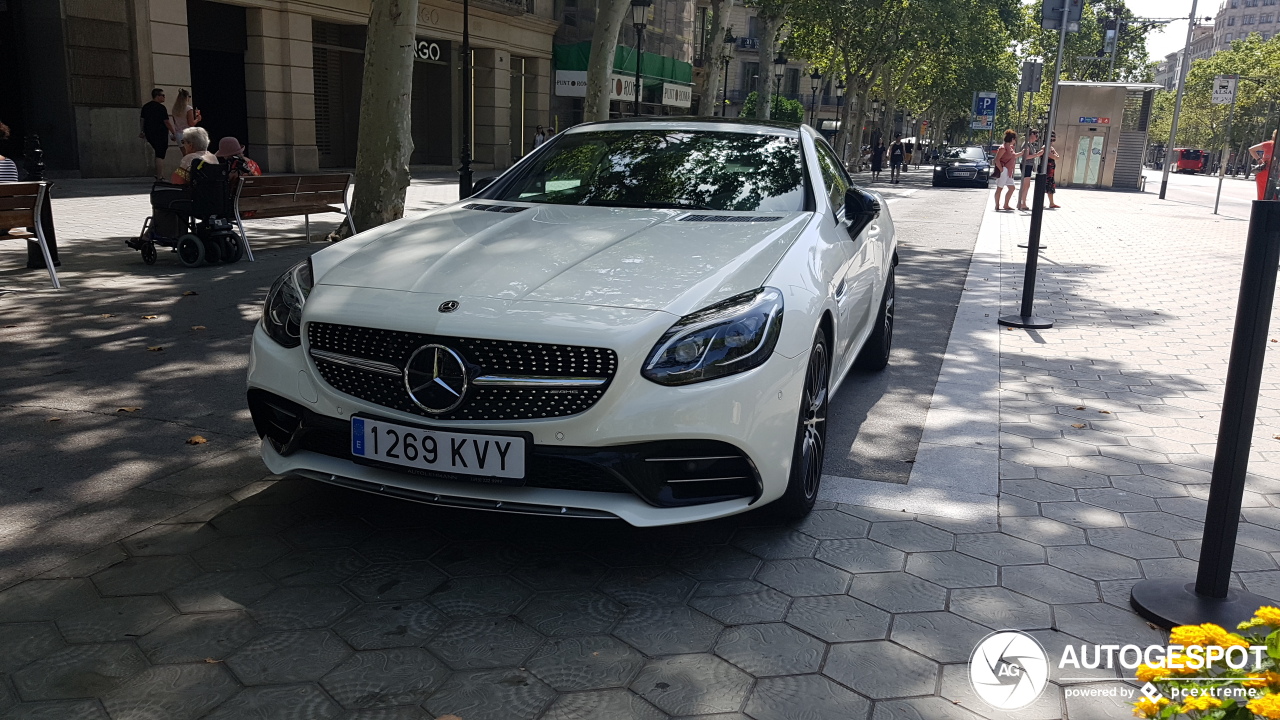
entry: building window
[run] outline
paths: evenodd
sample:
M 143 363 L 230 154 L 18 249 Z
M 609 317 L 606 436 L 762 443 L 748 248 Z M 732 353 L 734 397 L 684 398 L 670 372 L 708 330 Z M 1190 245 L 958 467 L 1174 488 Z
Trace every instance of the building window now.
M 1227 33 L 1225 36 L 1225 42 L 1229 44 L 1233 41 L 1234 34 L 1232 33 Z
M 758 89 L 758 79 L 760 63 L 756 62 L 742 62 L 741 86 L 743 91 L 747 93 L 753 92 Z
M 1262 6 L 1274 6 L 1277 4 L 1277 0 L 1262 0 Z
M 747 37 L 754 39 L 758 38 L 759 24 L 758 17 L 753 16 L 748 19 L 748 30 Z
M 1242 21 L 1242 25 L 1252 25 L 1256 23 L 1256 16 L 1251 14 L 1243 15 Z
M 1258 21 L 1262 24 L 1268 24 L 1273 22 L 1273 13 L 1261 13 Z
M 1258 7 L 1258 0 L 1244 0 L 1245 7 Z
M 1261 35 L 1262 35 L 1262 39 L 1265 41 L 1269 39 L 1271 35 L 1271 33 L 1267 32 L 1262 32 Z
M 1228 18 L 1227 23 L 1228 26 L 1234 26 L 1236 23 L 1236 17 L 1233 16 Z
M 696 43 L 694 55 L 694 65 L 700 67 L 705 63 L 708 58 L 708 34 L 710 30 L 707 23 L 709 8 L 705 7 L 698 7 L 696 13 L 694 27 L 694 35 L 696 39 Z

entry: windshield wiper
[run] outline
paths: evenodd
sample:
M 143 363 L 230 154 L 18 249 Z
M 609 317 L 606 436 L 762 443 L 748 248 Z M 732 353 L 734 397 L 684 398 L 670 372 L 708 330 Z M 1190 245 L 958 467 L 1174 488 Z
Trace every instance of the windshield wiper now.
M 699 204 L 664 201 L 635 202 L 608 200 L 593 200 L 589 199 L 580 204 L 591 206 L 603 206 L 635 208 L 681 209 L 714 210 L 711 207 Z

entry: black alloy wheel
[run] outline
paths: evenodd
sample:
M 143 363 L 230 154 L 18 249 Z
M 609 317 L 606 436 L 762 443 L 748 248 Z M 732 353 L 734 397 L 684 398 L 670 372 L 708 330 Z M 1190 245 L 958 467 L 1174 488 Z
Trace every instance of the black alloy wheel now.
M 869 336 L 854 363 L 857 369 L 865 371 L 882 371 L 889 363 L 892 346 L 896 298 L 896 271 L 891 267 L 886 282 L 881 304 L 876 316 L 876 325 Z
M 810 513 L 816 501 L 821 481 L 825 450 L 831 367 L 827 339 L 824 332 L 819 331 L 809 357 L 798 416 L 797 433 L 788 485 L 783 495 L 775 503 L 776 510 L 784 519 L 799 519 Z

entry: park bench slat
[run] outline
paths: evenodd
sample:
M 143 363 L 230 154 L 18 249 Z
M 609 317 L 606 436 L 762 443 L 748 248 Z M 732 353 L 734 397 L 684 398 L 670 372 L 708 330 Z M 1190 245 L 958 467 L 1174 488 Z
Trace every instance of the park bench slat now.
M 243 177 L 237 187 L 235 200 L 236 220 L 244 236 L 243 220 L 285 217 L 302 215 L 305 219 L 307 236 L 310 241 L 309 218 L 311 214 L 335 213 L 344 215 L 353 233 L 357 232 L 347 202 L 347 193 L 352 179 L 349 173 L 319 173 L 315 174 Z

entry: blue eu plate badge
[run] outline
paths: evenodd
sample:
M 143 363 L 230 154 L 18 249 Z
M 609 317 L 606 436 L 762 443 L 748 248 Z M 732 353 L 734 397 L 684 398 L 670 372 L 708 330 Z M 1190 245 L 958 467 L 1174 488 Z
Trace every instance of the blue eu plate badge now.
M 364 425 L 365 421 L 363 418 L 352 418 L 352 455 L 365 456 L 365 429 Z

